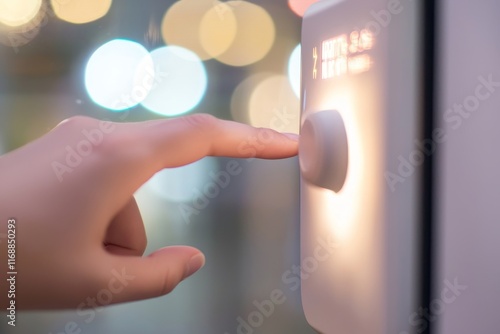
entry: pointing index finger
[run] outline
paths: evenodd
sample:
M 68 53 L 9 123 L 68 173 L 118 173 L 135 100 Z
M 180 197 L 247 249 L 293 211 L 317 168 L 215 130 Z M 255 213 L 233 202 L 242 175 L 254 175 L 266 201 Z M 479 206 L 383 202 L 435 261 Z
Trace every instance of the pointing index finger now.
M 253 158 L 276 159 L 291 157 L 297 155 L 298 145 L 298 135 L 282 134 L 270 129 L 258 128 L 230 121 L 220 120 L 212 116 L 203 114 L 192 115 L 167 121 L 152 121 L 145 129 L 145 141 L 154 147 L 152 151 L 153 158 L 164 162 L 164 167 L 174 167 L 184 165 L 195 161 L 207 156 L 214 156 L 240 158 Z
M 116 140 L 117 146 L 112 149 L 123 153 L 115 154 L 105 162 L 100 179 L 105 179 L 106 186 L 102 193 L 108 200 L 117 203 L 109 206 L 114 210 L 119 210 L 139 187 L 157 172 L 162 169 L 182 166 L 196 161 L 206 156 L 215 156 L 224 157 L 278 159 L 291 157 L 296 155 L 298 150 L 298 135 L 282 134 L 269 129 L 260 129 L 234 122 L 221 120 L 209 115 L 199 114 L 175 119 L 136 123 L 120 124 L 117 128 L 117 136 L 126 140 Z

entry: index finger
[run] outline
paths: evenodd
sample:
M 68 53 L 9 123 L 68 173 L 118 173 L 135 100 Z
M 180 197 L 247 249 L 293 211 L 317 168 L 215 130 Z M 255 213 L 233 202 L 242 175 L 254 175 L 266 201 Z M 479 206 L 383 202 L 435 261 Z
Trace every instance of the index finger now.
M 298 136 L 291 134 L 282 134 L 270 129 L 256 128 L 243 124 L 230 121 L 221 120 L 206 114 L 198 114 L 166 121 L 154 121 L 143 125 L 144 137 L 146 142 L 153 147 L 152 158 L 162 162 L 165 167 L 172 167 L 181 166 L 195 161 L 207 156 L 231 157 L 236 158 L 256 158 L 275 159 L 291 157 L 297 154 L 298 146 Z
M 117 124 L 116 132 L 112 134 L 115 140 L 110 141 L 110 147 L 113 152 L 105 157 L 106 161 L 101 166 L 100 174 L 107 177 L 103 181 L 113 193 L 112 197 L 118 199 L 119 203 L 124 202 L 144 183 L 157 172 L 164 168 L 179 167 L 196 161 L 206 156 L 277 159 L 295 156 L 298 150 L 298 135 L 282 134 L 269 129 L 257 128 L 235 122 L 220 120 L 212 116 L 203 114 L 194 115 L 169 120 L 149 121 L 151 122 Z

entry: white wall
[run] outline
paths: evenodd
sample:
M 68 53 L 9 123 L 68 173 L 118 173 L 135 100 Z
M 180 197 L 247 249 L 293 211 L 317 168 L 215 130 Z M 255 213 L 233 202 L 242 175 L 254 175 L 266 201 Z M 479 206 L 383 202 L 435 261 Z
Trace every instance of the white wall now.
M 496 0 L 469 1 L 465 0 L 443 0 L 441 10 L 444 19 L 441 23 L 442 52 L 440 62 L 441 81 L 439 89 L 441 94 L 440 113 L 440 126 L 446 130 L 448 135 L 446 142 L 440 147 L 438 182 L 439 187 L 438 234 L 437 248 L 439 252 L 438 268 L 439 278 L 435 283 L 437 294 L 446 290 L 445 280 L 452 282 L 456 279 L 461 286 L 455 294 L 449 289 L 445 298 L 451 303 L 441 303 L 444 307 L 439 313 L 438 334 L 468 333 L 498 333 L 500 326 L 500 210 L 500 128 L 500 2 Z M 478 86 L 482 85 L 479 76 L 487 80 L 490 75 L 498 84 L 493 93 Z M 456 104 L 463 104 L 470 103 L 469 109 L 475 109 L 469 113 L 466 109 L 463 115 L 448 110 Z M 479 100 L 477 108 L 472 105 Z M 438 300 L 443 298 L 437 295 Z

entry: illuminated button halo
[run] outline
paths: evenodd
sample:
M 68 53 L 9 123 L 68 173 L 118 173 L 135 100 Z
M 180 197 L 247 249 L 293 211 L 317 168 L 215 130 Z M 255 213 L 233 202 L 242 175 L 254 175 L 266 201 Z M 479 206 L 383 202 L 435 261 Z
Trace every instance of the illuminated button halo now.
M 338 193 L 342 190 L 346 179 L 348 166 L 348 144 L 347 135 L 343 119 L 339 112 L 335 110 L 327 110 L 311 114 L 304 121 L 301 131 L 301 137 L 299 147 L 300 165 L 303 177 L 310 183 L 320 187 L 330 189 Z

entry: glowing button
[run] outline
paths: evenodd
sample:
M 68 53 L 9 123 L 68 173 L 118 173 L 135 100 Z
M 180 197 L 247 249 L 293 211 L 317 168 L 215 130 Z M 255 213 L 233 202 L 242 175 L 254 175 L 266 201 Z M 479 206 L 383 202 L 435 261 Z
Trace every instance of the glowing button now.
M 338 111 L 332 110 L 326 110 L 309 115 L 304 122 L 301 131 L 301 136 L 299 148 L 300 164 L 302 175 L 308 182 L 320 187 L 330 189 L 338 193 L 342 189 L 346 179 L 348 164 L 348 144 L 347 135 L 343 119 Z

